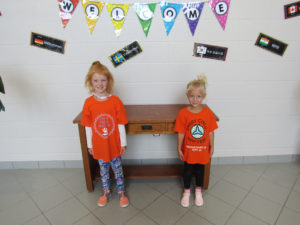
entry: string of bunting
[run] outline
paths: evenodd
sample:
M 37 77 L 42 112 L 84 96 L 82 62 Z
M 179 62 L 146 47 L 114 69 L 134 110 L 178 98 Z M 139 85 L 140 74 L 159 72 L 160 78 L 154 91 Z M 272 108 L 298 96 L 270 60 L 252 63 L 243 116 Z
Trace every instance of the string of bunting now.
M 123 4 L 117 4 L 107 3 L 96 0 L 81 0 L 81 1 L 91 35 L 96 24 L 105 5 L 110 15 L 114 28 L 116 36 L 120 35 L 128 11 L 131 4 L 134 9 L 141 24 L 143 30 L 147 38 L 154 15 L 156 5 L 159 4 L 167 35 L 169 34 L 181 9 L 184 14 L 190 29 L 192 36 L 194 34 L 199 21 L 201 13 L 205 3 L 209 3 L 211 9 L 220 23 L 221 27 L 225 30 L 226 23 L 229 10 L 230 0 L 211 0 L 199 2 L 181 3 L 172 3 L 163 1 L 156 3 L 145 3 Z M 62 23 L 64 29 L 71 18 L 78 4 L 79 0 L 58 0 L 59 6 L 59 13 Z

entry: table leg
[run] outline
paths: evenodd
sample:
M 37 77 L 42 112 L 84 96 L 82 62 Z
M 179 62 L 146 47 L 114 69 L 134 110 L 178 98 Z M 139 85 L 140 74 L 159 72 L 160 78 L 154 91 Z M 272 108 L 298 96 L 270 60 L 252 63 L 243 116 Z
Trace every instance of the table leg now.
M 203 187 L 203 189 L 208 189 L 209 183 L 210 172 L 211 160 L 209 163 L 205 165 L 204 172 Z
M 88 151 L 87 144 L 85 127 L 80 124 L 78 124 L 79 133 L 80 139 L 81 147 L 83 162 L 85 177 L 87 189 L 90 193 L 91 192 L 94 190 L 93 182 L 93 178 L 91 169 L 90 158 Z

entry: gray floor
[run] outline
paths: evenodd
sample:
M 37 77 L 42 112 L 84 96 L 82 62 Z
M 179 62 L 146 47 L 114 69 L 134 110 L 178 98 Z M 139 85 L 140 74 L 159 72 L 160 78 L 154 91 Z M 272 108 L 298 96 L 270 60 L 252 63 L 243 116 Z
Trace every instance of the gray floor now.
M 114 225 L 122 224 L 131 225 L 153 225 L 157 224 L 180 225 L 261 225 L 273 224 L 280 225 L 300 225 L 300 163 L 281 163 L 277 164 L 221 165 L 213 165 L 211 171 L 210 187 L 204 193 L 204 206 L 198 208 L 192 204 L 189 208 L 180 207 L 180 198 L 182 190 L 182 179 L 164 179 L 130 180 L 126 181 L 127 190 L 131 205 L 125 209 L 119 207 L 119 202 L 115 191 L 107 206 L 102 209 L 95 204 L 101 192 L 101 183 L 96 182 L 96 190 L 90 194 L 86 190 L 83 169 L 39 169 L 17 170 L 0 170 L 0 224 L 7 225 L 19 224 L 34 225 L 66 225 L 70 224 L 83 225 L 109 224 Z

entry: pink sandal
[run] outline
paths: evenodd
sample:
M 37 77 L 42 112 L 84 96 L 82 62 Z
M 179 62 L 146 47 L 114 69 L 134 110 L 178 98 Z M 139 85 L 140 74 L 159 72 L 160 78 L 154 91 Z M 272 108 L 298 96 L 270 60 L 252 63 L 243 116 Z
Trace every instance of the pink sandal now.
M 203 204 L 203 199 L 201 191 L 201 188 L 196 188 L 195 193 L 195 205 L 198 206 L 202 206 Z
M 182 197 L 181 201 L 181 205 L 184 207 L 189 207 L 190 192 L 190 190 L 188 189 L 186 189 L 183 194 Z

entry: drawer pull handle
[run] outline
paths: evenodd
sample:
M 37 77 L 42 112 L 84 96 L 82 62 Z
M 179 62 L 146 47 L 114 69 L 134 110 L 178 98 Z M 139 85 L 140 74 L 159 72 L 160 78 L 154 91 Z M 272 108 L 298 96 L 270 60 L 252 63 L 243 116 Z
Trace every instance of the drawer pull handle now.
M 144 130 L 152 130 L 152 125 L 141 125 L 141 129 Z

